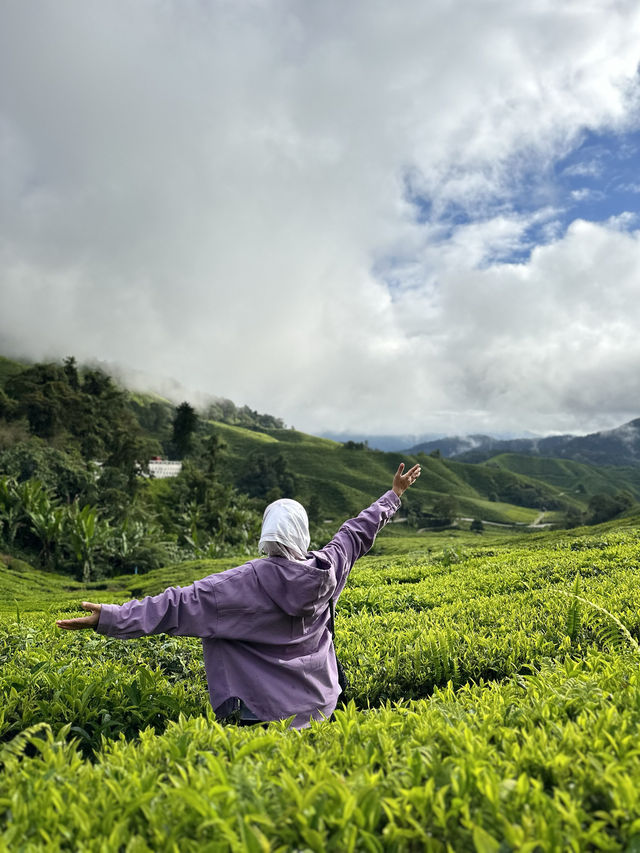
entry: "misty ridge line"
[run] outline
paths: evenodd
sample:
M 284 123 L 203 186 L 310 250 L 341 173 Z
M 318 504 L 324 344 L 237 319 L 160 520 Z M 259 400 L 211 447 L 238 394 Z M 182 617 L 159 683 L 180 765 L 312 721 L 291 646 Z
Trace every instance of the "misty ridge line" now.
M 342 443 L 352 442 L 366 444 L 370 449 L 388 452 L 427 453 L 471 463 L 485 462 L 493 456 L 503 453 L 516 453 L 541 457 L 562 458 L 593 465 L 635 466 L 640 464 L 640 418 L 636 418 L 620 426 L 583 435 L 564 433 L 541 436 L 525 431 L 523 435 L 512 433 L 453 435 L 427 433 L 422 435 L 392 434 L 383 435 L 360 432 L 319 431 L 316 436 Z M 88 359 L 81 365 L 80 370 L 99 369 L 110 375 L 123 390 L 150 395 L 157 395 L 165 401 L 174 405 L 186 400 L 205 417 L 224 422 L 279 429 L 295 429 L 280 417 L 271 413 L 260 413 L 247 404 L 239 404 L 224 396 L 190 388 L 172 377 L 166 377 L 99 359 Z M 34 364 L 34 360 L 22 358 L 13 362 L 9 355 L 0 356 L 6 363 L 24 367 Z M 60 364 L 62 360 L 53 358 L 50 362 Z

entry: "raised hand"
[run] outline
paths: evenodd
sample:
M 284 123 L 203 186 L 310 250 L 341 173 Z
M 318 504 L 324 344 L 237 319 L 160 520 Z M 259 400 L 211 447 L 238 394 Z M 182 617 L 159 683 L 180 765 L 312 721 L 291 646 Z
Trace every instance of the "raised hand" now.
M 79 617 L 56 621 L 56 625 L 60 628 L 72 630 L 92 628 L 96 627 L 98 623 L 102 605 L 88 602 L 82 602 L 82 607 L 86 610 L 91 611 L 90 615 L 83 617 Z
M 404 474 L 404 463 L 401 462 L 394 476 L 392 488 L 398 497 L 401 497 L 405 490 L 411 486 L 420 475 L 421 469 L 419 464 L 415 465 Z

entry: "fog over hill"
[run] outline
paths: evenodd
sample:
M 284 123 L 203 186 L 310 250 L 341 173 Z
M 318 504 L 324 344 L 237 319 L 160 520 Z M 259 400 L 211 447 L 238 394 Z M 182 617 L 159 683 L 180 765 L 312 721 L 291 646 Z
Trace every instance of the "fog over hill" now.
M 387 451 L 400 451 L 410 448 L 428 446 L 440 449 L 443 456 L 454 456 L 461 452 L 483 446 L 488 442 L 499 442 L 503 440 L 522 438 L 535 438 L 534 434 L 528 432 L 516 434 L 512 432 L 502 432 L 490 436 L 486 435 L 455 437 L 448 437 L 443 433 L 405 434 L 371 434 L 364 432 L 348 432 L 326 431 L 321 433 L 321 437 L 327 438 L 344 443 L 348 441 L 367 443 L 371 449 Z
M 422 442 L 412 446 L 408 451 L 430 453 L 439 451 L 442 456 L 469 462 L 481 462 L 499 453 L 516 453 L 570 459 L 595 465 L 640 466 L 640 417 L 615 428 L 582 436 L 558 435 L 541 438 L 525 438 L 499 439 L 485 435 L 454 436 Z

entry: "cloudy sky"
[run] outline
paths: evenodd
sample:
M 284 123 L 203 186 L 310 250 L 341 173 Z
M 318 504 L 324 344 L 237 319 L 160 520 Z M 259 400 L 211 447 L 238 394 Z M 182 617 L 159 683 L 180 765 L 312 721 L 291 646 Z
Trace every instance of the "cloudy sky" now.
M 640 416 L 640 4 L 635 0 L 248 0 L 112 0 L 108 3 L 3 1 L 0 14 L 0 352 L 19 356 L 92 358 L 162 377 L 281 416 L 299 429 L 399 433 L 499 431 L 588 432 Z

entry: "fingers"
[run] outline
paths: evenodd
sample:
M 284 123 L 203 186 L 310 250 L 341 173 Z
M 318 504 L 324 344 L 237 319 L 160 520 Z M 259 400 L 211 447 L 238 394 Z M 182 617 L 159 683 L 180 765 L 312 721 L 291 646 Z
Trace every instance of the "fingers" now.
M 415 464 L 402 478 L 407 485 L 407 487 L 413 484 L 420 475 L 421 473 L 421 469 L 419 464 Z
M 419 464 L 416 464 L 403 475 L 404 480 L 410 480 L 412 481 L 420 475 L 421 469 Z
M 68 630 L 74 630 L 95 627 L 98 623 L 102 605 L 89 602 L 81 602 L 83 609 L 90 611 L 90 615 L 87 616 L 61 620 L 56 620 L 56 625 L 60 628 Z
M 60 628 L 68 630 L 74 630 L 93 627 L 94 624 L 93 617 L 89 616 L 90 617 L 81 617 L 65 620 L 57 620 L 56 625 Z
M 394 476 L 392 488 L 395 493 L 400 497 L 401 497 L 405 490 L 413 484 L 421 472 L 421 468 L 419 464 L 416 464 L 405 473 L 403 473 L 405 465 L 401 461 Z

